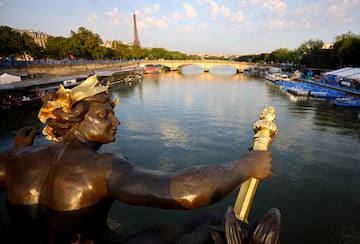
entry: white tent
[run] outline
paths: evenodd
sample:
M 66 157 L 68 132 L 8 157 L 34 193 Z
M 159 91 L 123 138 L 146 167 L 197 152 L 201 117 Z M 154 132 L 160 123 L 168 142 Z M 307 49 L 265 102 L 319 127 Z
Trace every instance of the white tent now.
M 360 68 L 355 68 L 347 67 L 349 68 L 344 68 L 328 72 L 324 73 L 327 75 L 331 75 L 336 76 L 340 78 L 347 78 L 355 80 L 360 81 Z
M 21 81 L 21 77 L 19 76 L 13 75 L 6 73 L 0 75 L 0 84 L 8 84 Z

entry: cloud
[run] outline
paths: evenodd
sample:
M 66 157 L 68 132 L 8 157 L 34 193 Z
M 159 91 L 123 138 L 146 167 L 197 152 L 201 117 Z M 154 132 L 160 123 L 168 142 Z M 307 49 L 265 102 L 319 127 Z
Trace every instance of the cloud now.
M 139 30 L 148 31 L 149 29 L 160 28 L 164 28 L 168 27 L 168 23 L 169 21 L 168 17 L 164 15 L 160 17 L 157 17 L 155 13 L 157 13 L 160 9 L 160 5 L 155 3 L 152 7 L 140 9 L 135 11 L 136 15 L 140 17 L 138 18 L 137 19 L 137 26 Z M 179 18 L 182 16 L 180 15 L 174 15 L 173 13 L 173 18 Z
M 211 0 L 205 0 L 205 3 L 209 6 L 211 14 L 213 20 L 216 20 L 219 10 L 219 6 L 218 5 L 215 1 Z
M 216 20 L 219 15 L 220 15 L 226 18 L 231 18 L 232 14 L 228 7 L 224 6 L 219 6 L 215 1 L 211 0 L 204 0 L 204 3 L 208 6 L 210 10 L 211 18 L 212 20 Z
M 198 26 L 199 29 L 202 30 L 207 30 L 208 28 L 208 27 L 207 23 L 200 23 Z
M 162 28 L 166 28 L 168 25 L 168 18 L 165 16 L 160 17 L 162 18 L 155 18 L 151 16 L 146 16 L 143 21 L 139 21 L 139 26 L 138 24 L 139 29 L 144 29 L 149 26 L 154 27 Z
M 288 16 L 291 16 L 292 21 L 292 25 L 302 29 L 316 29 L 329 27 L 336 26 L 336 27 L 343 26 L 350 26 L 350 24 L 355 24 L 359 21 L 356 17 L 358 9 L 360 9 L 360 0 L 347 0 L 337 1 L 331 0 L 329 1 L 321 2 L 307 3 L 301 6 L 301 5 L 293 9 L 288 11 Z M 298 23 L 293 23 L 296 21 Z
M 155 13 L 160 10 L 160 6 L 159 4 L 155 4 L 150 8 L 145 8 L 141 10 L 137 11 L 137 14 L 142 15 L 151 15 Z
M 175 12 L 172 14 L 172 18 L 176 21 L 180 21 L 182 19 L 182 15 L 180 14 L 181 13 Z
M 262 5 L 265 9 L 267 9 L 271 12 L 277 14 L 284 14 L 287 8 L 287 4 L 283 1 L 279 0 L 266 0 L 268 1 L 264 1 Z
M 232 13 L 230 17 L 231 21 L 238 23 L 242 23 L 244 21 L 245 17 L 244 13 L 243 12 L 239 10 L 240 11 L 235 12 L 237 13 Z
M 105 13 L 105 15 L 109 17 L 110 19 L 110 21 L 111 25 L 115 26 L 119 25 L 120 21 L 120 15 L 117 7 L 114 8 L 110 11 Z
M 358 0 L 344 0 L 340 1 L 331 1 L 326 12 L 326 14 L 336 21 L 335 23 L 339 23 L 344 24 L 348 23 L 352 21 L 352 17 L 351 16 L 352 14 L 357 12 L 358 13 L 360 6 L 360 1 Z
M 197 13 L 194 8 L 193 8 L 191 4 L 187 4 L 185 3 L 184 2 L 183 7 L 185 11 L 185 14 L 188 18 L 193 19 L 197 17 Z
M 182 27 L 183 32 L 185 33 L 189 33 L 198 34 L 202 31 L 206 31 L 209 30 L 208 25 L 209 24 L 202 22 L 204 23 L 200 23 L 196 25 L 194 25 L 188 24 Z
M 259 4 L 260 6 L 261 0 L 250 0 L 249 3 L 250 6 L 253 7 L 257 7 Z
M 184 29 L 185 32 L 188 33 L 193 33 L 195 30 L 193 26 L 191 25 L 186 25 Z
M 223 16 L 228 17 L 232 16 L 231 15 L 231 12 L 230 11 L 227 7 L 223 6 L 220 8 L 220 12 Z
M 273 30 L 279 29 L 283 28 L 285 24 L 283 20 L 279 18 L 273 18 L 268 21 L 268 29 Z
M 97 16 L 95 12 L 91 12 L 88 17 L 88 21 L 91 22 L 96 21 L 97 20 Z

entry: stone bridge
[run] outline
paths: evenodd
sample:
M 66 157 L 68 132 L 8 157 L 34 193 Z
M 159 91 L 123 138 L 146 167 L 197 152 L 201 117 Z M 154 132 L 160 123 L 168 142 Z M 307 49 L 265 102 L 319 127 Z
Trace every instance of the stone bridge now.
M 237 72 L 239 73 L 243 72 L 246 68 L 250 68 L 254 66 L 254 64 L 252 64 L 245 62 L 240 62 L 225 60 L 141 60 L 139 64 L 143 66 L 148 65 L 161 65 L 168 69 L 172 71 L 175 71 L 184 66 L 189 65 L 196 65 L 202 67 L 204 70 L 204 72 L 209 72 L 209 69 L 215 66 L 221 66 L 225 65 L 230 66 L 236 68 Z

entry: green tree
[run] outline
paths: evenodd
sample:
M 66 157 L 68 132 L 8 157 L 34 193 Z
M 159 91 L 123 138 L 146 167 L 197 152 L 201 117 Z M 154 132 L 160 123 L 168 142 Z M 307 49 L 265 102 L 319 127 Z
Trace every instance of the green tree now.
M 135 59 L 139 59 L 143 57 L 143 55 L 142 48 L 138 45 L 133 45 L 131 49 L 132 49 L 131 58 Z
M 11 28 L 7 26 L 0 26 L 0 56 L 4 57 L 21 55 L 23 53 L 24 49 L 24 43 L 21 34 L 15 31 Z
M 256 56 L 255 61 L 259 63 L 263 63 L 264 62 L 266 63 L 270 61 L 270 54 L 268 53 L 261 53 L 261 54 Z
M 321 40 L 313 40 L 311 39 L 301 44 L 295 51 L 295 56 L 298 61 L 298 62 L 295 63 L 300 63 L 304 64 L 305 61 L 308 57 L 319 54 L 321 51 L 324 44 L 325 43 Z
M 187 59 L 190 60 L 201 60 L 201 57 L 197 55 L 191 54 L 192 55 L 187 55 Z
M 75 56 L 77 58 L 83 58 L 90 59 L 94 58 L 96 57 L 92 56 L 94 49 L 99 47 L 102 43 L 102 41 L 99 35 L 95 34 L 83 27 L 79 27 L 78 32 L 71 31 L 71 36 L 69 41 L 70 43 L 70 50 L 71 54 Z M 97 50 L 96 55 L 98 55 L 99 54 Z
M 29 55 L 35 58 L 41 58 L 43 54 L 43 50 L 39 45 L 35 43 L 34 39 L 26 33 L 21 34 L 18 32 L 7 26 L 0 26 L 0 56 L 5 57 L 11 56 L 14 57 L 18 56 Z
M 290 63 L 294 61 L 294 51 L 289 50 L 286 48 L 280 48 L 270 53 L 269 60 L 270 61 L 272 61 L 276 63 Z
M 21 35 L 22 39 L 22 49 L 24 54 L 28 54 L 34 58 L 37 59 L 43 58 L 44 52 L 43 48 L 42 48 L 36 43 L 35 42 L 33 38 L 26 33 L 22 33 Z
M 188 59 L 188 56 L 187 55 L 177 51 L 168 51 L 165 55 L 165 57 L 164 58 L 168 60 L 184 60 Z
M 117 59 L 117 57 L 115 55 L 115 50 L 111 48 L 105 48 L 104 53 L 104 57 L 108 59 Z
M 119 41 L 113 41 L 112 44 L 112 48 L 114 51 L 114 57 L 117 59 L 130 59 L 131 57 L 131 50 L 129 46 Z
M 336 37 L 336 40 L 333 47 L 334 51 L 334 54 L 338 61 L 339 66 L 342 67 L 346 65 L 350 65 L 359 66 L 360 64 L 360 35 L 356 35 L 351 32 L 349 32 L 342 35 Z
M 99 59 L 103 59 L 105 56 L 106 52 L 106 48 L 104 47 L 98 46 L 100 47 L 94 47 L 96 48 L 92 49 L 91 54 L 92 58 Z
M 58 36 L 60 37 L 55 37 L 49 36 L 47 40 L 45 51 L 45 53 L 49 58 L 56 59 L 63 59 L 70 56 L 70 46 L 69 39 L 64 37 Z
M 149 54 L 149 58 L 154 60 L 158 59 L 162 59 L 165 58 L 165 55 L 167 51 L 163 48 L 151 48 Z

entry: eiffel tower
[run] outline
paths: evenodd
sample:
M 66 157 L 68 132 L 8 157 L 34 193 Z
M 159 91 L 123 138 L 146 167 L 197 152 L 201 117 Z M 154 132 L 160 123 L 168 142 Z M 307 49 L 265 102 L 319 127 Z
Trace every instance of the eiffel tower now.
M 134 39 L 133 43 L 134 47 L 135 45 L 140 47 L 140 41 L 139 39 L 137 30 L 136 17 L 135 13 L 133 14 L 134 30 Z

